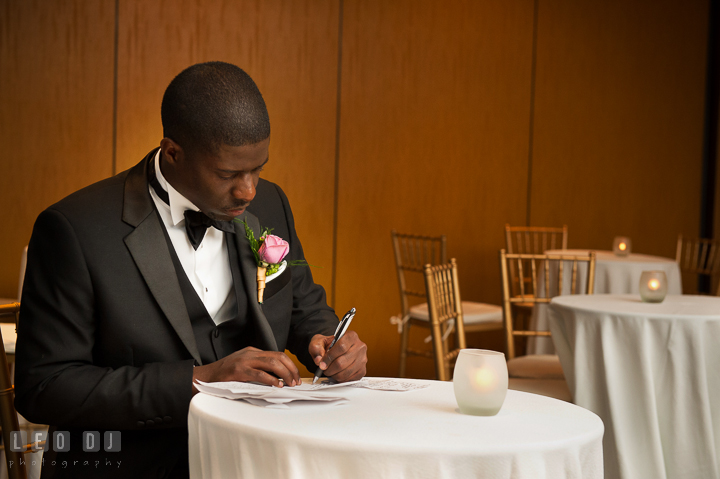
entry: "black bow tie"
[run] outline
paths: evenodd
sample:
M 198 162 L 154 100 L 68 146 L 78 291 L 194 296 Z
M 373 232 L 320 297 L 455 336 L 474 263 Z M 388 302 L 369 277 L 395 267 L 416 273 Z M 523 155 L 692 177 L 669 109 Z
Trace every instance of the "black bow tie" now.
M 230 233 L 235 233 L 235 228 L 231 221 L 220 221 L 212 219 L 200 211 L 188 210 L 184 212 L 186 232 L 189 240 L 196 251 L 201 243 L 208 227 L 215 227 L 216 229 Z M 158 182 L 154 166 L 156 161 L 150 160 L 148 168 L 148 177 L 150 184 L 160 199 L 164 202 L 169 205 L 169 195 L 161 186 Z
M 197 250 L 201 243 L 205 235 L 207 228 L 214 227 L 219 230 L 231 233 L 236 233 L 233 224 L 229 221 L 220 221 L 212 219 L 200 211 L 188 210 L 184 211 L 186 233 L 194 249 Z

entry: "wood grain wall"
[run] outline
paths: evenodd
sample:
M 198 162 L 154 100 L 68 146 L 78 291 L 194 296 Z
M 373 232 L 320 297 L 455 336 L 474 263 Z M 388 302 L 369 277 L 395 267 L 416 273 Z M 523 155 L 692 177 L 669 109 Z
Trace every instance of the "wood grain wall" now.
M 365 0 L 345 3 L 340 136 L 337 303 L 340 310 L 355 306 L 360 312 L 353 325 L 369 344 L 372 370 L 384 375 L 397 374 L 398 337 L 388 321 L 400 309 L 389 230 L 424 234 L 447 234 L 449 255 L 458 259 L 463 298 L 499 303 L 500 291 L 497 251 L 502 244 L 504 222 L 523 223 L 525 218 L 533 19 L 533 2 L 433 2 Z M 408 363 L 410 376 L 435 374 L 425 358 L 415 358 Z M 502 347 L 499 333 L 487 347 Z M 415 336 L 416 341 L 427 334 L 427 330 Z
M 530 222 L 536 224 L 569 224 L 569 247 L 611 248 L 613 237 L 619 235 L 632 237 L 634 251 L 673 257 L 678 233 L 697 237 L 699 232 L 706 49 L 707 31 L 702 26 L 707 22 L 708 6 L 704 1 L 688 3 L 610 0 L 605 2 L 542 1 L 539 8 L 534 134 L 532 161 Z
M 0 297 L 15 295 L 20 254 L 39 211 L 76 189 L 134 165 L 162 139 L 159 111 L 163 89 L 180 70 L 199 61 L 222 60 L 241 65 L 256 80 L 267 102 L 272 122 L 271 160 L 265 177 L 282 185 L 289 196 L 309 261 L 324 267 L 312 271 L 339 311 L 354 306 L 359 310 L 354 327 L 369 346 L 369 375 L 393 376 L 397 372 L 398 336 L 388 317 L 400 311 L 389 230 L 448 235 L 450 255 L 458 259 L 464 299 L 500 303 L 497 251 L 503 246 L 503 224 L 569 225 L 571 247 L 609 248 L 615 234 L 631 235 L 635 251 L 672 256 L 677 233 L 697 234 L 699 227 L 702 135 L 708 2 L 661 1 L 455 0 L 306 0 L 57 1 L 53 2 L 0 0 L 0 140 L 3 208 L 0 219 L 6 227 L 0 241 Z M 431 362 L 416 358 L 409 365 L 411 376 L 432 377 Z M 500 335 L 470 337 L 471 345 L 502 349 Z
M 3 233 L 0 240 L 0 296 L 10 298 L 17 297 L 21 253 L 28 241 L 35 218 L 42 210 L 75 190 L 111 175 L 113 108 L 113 58 L 114 2 L 45 2 L 41 0 L 16 1 L 0 0 L 0 172 L 0 221 Z

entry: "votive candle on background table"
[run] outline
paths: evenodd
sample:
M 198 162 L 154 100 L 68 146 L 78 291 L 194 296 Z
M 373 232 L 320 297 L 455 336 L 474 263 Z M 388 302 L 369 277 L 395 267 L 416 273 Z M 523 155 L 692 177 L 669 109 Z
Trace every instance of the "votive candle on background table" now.
M 631 253 L 631 240 L 627 237 L 619 236 L 614 238 L 613 249 L 613 254 L 620 256 L 625 256 Z
M 454 370 L 453 378 L 454 392 L 461 413 L 472 415 L 489 416 L 497 414 L 501 408 L 507 393 L 508 385 L 508 376 L 507 365 L 504 354 L 496 351 L 475 349 L 463 349 L 459 353 Z
M 668 290 L 667 277 L 665 271 L 643 271 L 640 278 L 639 290 L 642 301 L 652 303 L 658 303 L 664 300 Z

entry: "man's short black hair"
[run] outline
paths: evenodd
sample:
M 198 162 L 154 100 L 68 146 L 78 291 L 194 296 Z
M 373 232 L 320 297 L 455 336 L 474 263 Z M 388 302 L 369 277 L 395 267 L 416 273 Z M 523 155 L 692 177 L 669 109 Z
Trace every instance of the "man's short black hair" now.
M 164 137 L 169 138 L 179 144 L 182 148 L 195 151 L 203 150 L 214 154 L 221 145 L 238 146 L 254 144 L 266 139 L 270 134 L 270 125 L 266 105 L 257 86 L 247 73 L 237 66 L 222 62 L 209 62 L 194 65 L 184 70 L 174 78 L 165 91 L 162 102 L 161 113 Z

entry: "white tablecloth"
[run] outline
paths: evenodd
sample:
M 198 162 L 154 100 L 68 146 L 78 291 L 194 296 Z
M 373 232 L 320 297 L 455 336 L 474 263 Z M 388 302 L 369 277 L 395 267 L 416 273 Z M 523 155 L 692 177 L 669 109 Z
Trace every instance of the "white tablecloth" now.
M 336 388 L 331 393 L 348 397 L 350 402 L 340 406 L 309 405 L 295 409 L 281 410 L 256 407 L 241 401 L 233 401 L 202 394 L 196 395 L 191 402 L 189 416 L 190 477 L 196 479 L 245 478 L 371 479 L 390 478 L 525 478 L 529 479 L 598 478 L 603 477 L 601 440 L 604 426 L 596 415 L 575 405 L 545 397 L 511 390 L 500 413 L 493 417 L 475 417 L 459 413 L 451 382 L 421 381 L 430 384 L 429 388 L 404 392 L 378 391 L 355 388 Z
M 17 338 L 16 327 L 14 323 L 0 323 L 0 331 L 2 335 L 4 347 L 6 354 L 15 354 L 15 347 Z
M 658 270 L 665 271 L 668 279 L 668 294 L 682 294 L 682 280 L 679 265 L 672 259 L 648 255 L 633 253 L 626 256 L 618 256 L 609 251 L 596 251 L 596 264 L 594 294 L 616 294 L 639 293 L 639 285 L 640 277 L 643 271 Z M 551 338 L 531 338 L 528 342 L 528 354 L 554 354 L 555 350 Z M 539 304 L 534 307 L 531 323 L 533 329 L 548 330 L 547 311 L 547 305 Z M 551 250 L 544 252 L 548 254 L 586 255 L 593 250 L 583 249 L 574 249 L 572 250 Z M 578 263 L 578 277 L 583 281 L 579 282 L 579 290 L 584 290 L 586 286 L 584 279 L 587 274 L 586 263 Z M 569 261 L 564 274 L 565 289 L 562 294 L 570 294 L 570 285 L 571 267 Z M 544 288 L 544 275 L 540 275 L 540 280 Z
M 604 449 L 606 478 L 643 479 L 719 479 L 720 473 L 720 298 L 700 296 L 669 296 L 660 304 L 642 303 L 638 295 L 591 295 L 554 297 L 550 307 L 550 326 L 565 374 L 576 404 L 597 413 L 605 423 Z

